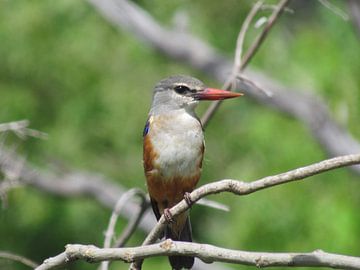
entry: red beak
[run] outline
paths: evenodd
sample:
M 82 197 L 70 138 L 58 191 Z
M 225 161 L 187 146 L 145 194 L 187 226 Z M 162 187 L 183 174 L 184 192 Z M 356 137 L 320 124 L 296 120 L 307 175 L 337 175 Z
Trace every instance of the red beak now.
M 198 100 L 220 100 L 238 97 L 244 95 L 241 93 L 236 93 L 234 92 L 217 89 L 211 88 L 205 88 L 204 90 L 196 93 L 195 96 Z

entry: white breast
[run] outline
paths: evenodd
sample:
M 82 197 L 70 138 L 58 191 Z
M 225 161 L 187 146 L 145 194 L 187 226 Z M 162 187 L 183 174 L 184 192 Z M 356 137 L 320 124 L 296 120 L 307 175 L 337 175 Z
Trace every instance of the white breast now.
M 189 177 L 200 172 L 199 165 L 202 159 L 203 143 L 204 139 L 201 125 L 195 117 L 184 110 L 180 110 L 170 114 L 152 116 L 150 120 L 150 129 L 149 133 L 157 158 L 154 163 L 158 169 L 158 173 L 163 177 L 170 180 L 174 177 L 180 176 Z

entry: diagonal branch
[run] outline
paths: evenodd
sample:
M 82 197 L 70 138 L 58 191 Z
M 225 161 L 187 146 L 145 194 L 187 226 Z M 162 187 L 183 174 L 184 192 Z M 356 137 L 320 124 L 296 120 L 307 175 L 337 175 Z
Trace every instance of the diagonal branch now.
M 32 268 L 36 268 L 38 265 L 38 264 L 31 260 L 27 258 L 10 252 L 4 251 L 0 251 L 0 258 L 10 260 L 15 261 Z
M 254 41 L 245 55 L 243 59 L 239 59 L 235 58 L 235 62 L 234 65 L 236 74 L 234 79 L 232 74 L 230 78 L 231 81 L 236 78 L 237 75 L 242 73 L 256 53 L 263 42 L 267 36 L 270 30 L 273 26 L 284 10 L 289 1 L 290 0 L 281 0 L 278 4 L 274 10 L 265 26 L 262 31 Z M 219 107 L 223 101 L 214 101 L 209 107 L 203 116 L 201 120 L 205 128 L 207 124 Z M 230 85 L 224 86 L 230 90 Z M 244 31 L 240 31 L 241 34 Z M 239 54 L 238 57 L 242 57 Z M 250 15 L 253 13 L 251 11 Z M 257 7 L 256 5 L 253 7 Z
M 164 256 L 184 254 L 184 255 L 197 257 L 208 264 L 216 261 L 237 264 L 254 266 L 261 268 L 279 266 L 304 267 L 327 267 L 337 269 L 347 269 L 360 270 L 360 258 L 349 256 L 330 253 L 318 250 L 308 253 L 279 253 L 242 251 L 222 248 L 211 245 L 185 242 L 176 242 L 169 239 L 165 241 L 157 244 L 130 248 L 113 248 L 101 249 L 91 245 L 67 245 L 64 253 L 44 261 L 36 270 L 48 270 L 67 265 L 70 262 L 77 260 L 83 260 L 93 263 L 108 260 L 120 260 L 126 262 L 134 262 L 132 261 L 158 256 Z
M 222 192 L 230 192 L 239 195 L 247 195 L 263 189 L 268 188 L 302 179 L 331 170 L 342 167 L 350 166 L 356 164 L 360 164 L 360 154 L 355 154 L 353 155 L 342 156 L 326 160 L 307 166 L 295 169 L 287 172 L 272 176 L 268 176 L 252 182 L 245 182 L 237 180 L 227 179 L 204 185 L 196 189 L 190 194 L 190 198 L 193 203 L 205 196 Z M 166 226 L 167 223 L 165 218 L 162 215 L 157 224 L 143 242 L 143 245 L 154 243 L 159 237 Z M 171 215 L 176 216 L 190 208 L 188 203 L 184 200 L 183 200 L 169 210 Z
M 120 246 L 125 243 L 134 231 L 138 223 L 140 218 L 144 212 L 145 207 L 143 206 L 146 204 L 147 200 L 146 194 L 141 190 L 135 188 L 129 190 L 122 195 L 116 204 L 110 219 L 106 233 L 105 232 L 104 248 L 110 248 L 112 240 L 115 238 L 115 228 L 117 221 L 122 209 L 123 209 L 127 202 L 129 202 L 132 197 L 137 196 L 141 199 L 141 204 L 142 206 L 139 211 L 138 215 L 135 215 L 135 222 L 131 219 L 132 226 L 124 231 L 126 235 L 122 235 L 122 241 L 120 242 Z M 103 261 L 101 265 L 100 270 L 107 270 L 109 267 L 109 261 Z
M 246 195 L 263 189 L 298 180 L 304 179 L 313 175 L 337 168 L 348 166 L 356 164 L 360 164 L 360 154 L 342 156 L 326 160 L 307 166 L 289 171 L 278 175 L 270 176 L 251 182 L 246 182 L 229 179 L 219 181 L 201 186 L 193 191 L 190 195 L 190 199 L 193 203 L 206 196 L 223 192 L 230 192 L 239 195 Z M 157 224 L 148 235 L 141 245 L 148 245 L 154 243 L 160 236 L 167 224 L 166 218 L 162 215 Z M 171 215 L 175 217 L 190 208 L 187 202 L 184 199 L 169 210 Z M 131 264 L 130 269 L 141 269 L 142 259 Z

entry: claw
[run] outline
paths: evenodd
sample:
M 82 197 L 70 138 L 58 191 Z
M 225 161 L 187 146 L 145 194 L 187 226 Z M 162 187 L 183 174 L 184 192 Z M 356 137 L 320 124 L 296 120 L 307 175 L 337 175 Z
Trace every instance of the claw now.
M 185 192 L 184 195 L 184 199 L 190 208 L 192 206 L 194 202 L 192 200 L 189 192 Z
M 173 217 L 169 209 L 170 208 L 165 208 L 164 210 L 164 214 L 163 212 L 165 220 L 169 223 L 173 223 L 174 221 Z

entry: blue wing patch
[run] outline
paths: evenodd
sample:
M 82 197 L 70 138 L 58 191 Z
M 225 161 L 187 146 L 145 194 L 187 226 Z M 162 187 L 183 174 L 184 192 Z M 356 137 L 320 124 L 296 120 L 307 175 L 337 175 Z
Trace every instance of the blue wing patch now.
M 148 134 L 150 127 L 150 121 L 148 120 L 145 125 L 143 132 L 143 137 L 144 137 Z

